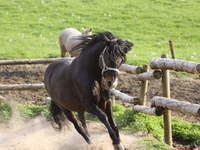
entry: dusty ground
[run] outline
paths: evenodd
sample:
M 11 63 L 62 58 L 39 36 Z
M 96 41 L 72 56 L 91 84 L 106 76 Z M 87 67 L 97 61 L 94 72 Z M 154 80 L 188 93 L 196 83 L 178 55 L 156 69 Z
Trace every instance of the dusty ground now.
M 27 122 L 21 121 L 24 119 L 13 119 L 10 124 L 0 124 L 0 149 L 3 150 L 36 150 L 34 149 L 41 150 L 112 150 L 113 148 L 110 139 L 106 130 L 102 124 L 94 122 L 88 122 L 89 127 L 89 131 L 91 136 L 92 144 L 88 145 L 84 140 L 75 130 L 72 126 L 67 127 L 62 130 L 62 132 L 55 131 L 52 127 L 49 122 L 48 122 L 43 118 L 38 117 Z M 136 134 L 132 135 L 125 133 L 121 133 L 121 137 L 124 146 L 130 150 L 148 150 L 141 146 L 136 145 L 135 143 L 143 138 L 143 134 Z

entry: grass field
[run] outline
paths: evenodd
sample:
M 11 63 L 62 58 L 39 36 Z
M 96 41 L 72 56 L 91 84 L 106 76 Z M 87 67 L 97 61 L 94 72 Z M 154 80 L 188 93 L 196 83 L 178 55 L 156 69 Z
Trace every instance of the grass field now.
M 74 27 L 81 30 L 84 28 L 91 28 L 95 31 L 103 31 L 108 30 L 123 38 L 131 40 L 135 43 L 135 49 L 128 54 L 128 64 L 143 64 L 148 62 L 153 57 L 160 57 L 161 53 L 169 53 L 168 40 L 173 40 L 176 51 L 177 58 L 187 60 L 191 60 L 196 62 L 200 62 L 200 0 L 192 0 L 188 1 L 184 0 L 133 0 L 115 0 L 60 0 L 0 0 L 0 58 L 30 58 L 53 57 L 59 57 L 60 53 L 57 41 L 59 32 L 63 29 L 69 27 Z

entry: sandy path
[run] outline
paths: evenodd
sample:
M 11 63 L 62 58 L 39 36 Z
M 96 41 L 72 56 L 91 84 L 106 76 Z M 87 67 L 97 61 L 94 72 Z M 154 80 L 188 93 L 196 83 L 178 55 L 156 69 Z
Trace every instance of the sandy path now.
M 100 123 L 92 122 L 89 123 L 89 130 L 93 144 L 87 145 L 81 136 L 75 131 L 73 127 L 66 127 L 62 132 L 58 132 L 54 130 L 51 126 L 49 122 L 48 122 L 43 118 L 39 117 L 26 122 L 20 121 L 16 119 L 12 120 L 10 124 L 0 124 L 0 149 L 3 150 L 113 150 L 112 144 L 107 132 L 105 128 Z M 122 143 L 130 150 L 143 150 L 146 148 L 137 147 L 139 146 L 134 145 L 135 142 L 142 139 L 140 135 L 134 136 L 129 134 L 121 133 Z

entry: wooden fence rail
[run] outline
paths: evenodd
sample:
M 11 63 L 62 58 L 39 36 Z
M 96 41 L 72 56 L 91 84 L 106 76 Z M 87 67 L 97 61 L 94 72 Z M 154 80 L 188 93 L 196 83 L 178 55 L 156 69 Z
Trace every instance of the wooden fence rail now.
M 127 64 L 122 64 L 119 69 L 122 71 L 124 71 L 128 73 L 137 74 L 142 73 L 143 72 L 143 68 L 138 66 L 129 65 Z
M 0 65 L 16 65 L 31 64 L 48 64 L 58 60 L 66 59 L 70 61 L 74 60 L 72 59 L 74 58 L 66 57 L 64 58 L 51 58 L 35 59 L 20 59 L 4 60 L 0 60 Z
M 151 101 L 152 106 L 159 106 L 165 108 L 167 108 L 171 110 L 179 112 L 188 113 L 195 115 L 198 115 L 200 118 L 200 105 L 196 104 L 188 103 L 190 102 L 181 101 L 174 99 L 167 98 L 163 97 L 156 96 L 152 98 Z
M 120 90 L 112 89 L 111 91 L 111 95 L 112 94 L 118 98 L 119 98 L 124 101 L 131 103 L 138 104 L 139 102 L 139 98 L 137 97 L 130 96 L 126 94 L 119 91 Z
M 146 72 L 135 75 L 132 76 L 131 79 L 143 81 L 148 80 L 153 80 L 160 79 L 162 76 L 162 72 L 160 70 L 156 70 L 152 72 Z
M 0 65 L 16 65 L 33 64 L 46 64 L 53 63 L 55 61 L 59 60 L 66 59 L 70 62 L 72 62 L 74 58 L 69 57 L 66 57 L 62 58 L 50 58 L 34 59 L 20 59 L 4 60 L 0 60 Z M 143 72 L 143 68 L 139 66 L 135 66 L 126 64 L 122 64 L 120 68 L 118 68 L 122 71 L 128 72 L 129 73 L 138 74 Z
M 13 90 L 31 90 L 44 89 L 45 87 L 43 83 L 38 83 L 40 84 L 19 84 L 5 85 L 0 84 L 0 91 Z
M 187 61 L 174 59 L 164 58 L 153 58 L 150 63 L 150 67 L 153 69 L 162 69 L 178 71 L 185 72 L 189 73 L 198 74 L 200 73 L 200 63 L 198 63 Z
M 152 107 L 137 105 L 136 105 L 132 107 L 135 111 L 147 114 L 155 116 L 161 116 L 162 114 L 162 112 L 158 109 L 155 107 L 152 108 Z

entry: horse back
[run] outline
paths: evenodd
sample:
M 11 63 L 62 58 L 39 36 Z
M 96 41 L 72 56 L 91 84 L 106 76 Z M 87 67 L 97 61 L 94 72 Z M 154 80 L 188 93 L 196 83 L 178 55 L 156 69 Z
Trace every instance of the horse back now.
M 80 43 L 80 40 L 76 39 L 83 34 L 82 33 L 76 29 L 74 28 L 68 28 L 64 30 L 60 33 L 59 39 L 60 45 L 61 47 L 65 47 L 66 51 L 69 51 L 67 52 L 71 51 L 71 49 Z
M 50 95 L 52 94 L 51 91 L 53 90 L 53 86 L 57 85 L 55 84 L 60 84 L 64 82 L 65 80 L 66 82 L 66 78 L 70 78 L 70 72 L 69 70 L 70 62 L 64 59 L 60 60 L 54 62 L 47 67 L 44 78 L 45 87 Z M 67 75 L 65 77 L 65 74 L 69 74 Z

